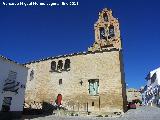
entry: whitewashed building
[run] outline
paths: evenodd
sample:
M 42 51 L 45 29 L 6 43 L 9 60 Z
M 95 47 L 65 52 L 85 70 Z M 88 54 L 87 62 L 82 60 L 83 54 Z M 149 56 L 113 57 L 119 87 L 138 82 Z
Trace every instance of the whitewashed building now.
M 2 56 L 0 56 L 0 112 L 0 119 L 3 114 L 8 114 L 13 117 L 17 117 L 20 116 L 23 110 L 24 98 L 25 88 L 28 75 L 28 68 L 11 60 L 6 58 Z
M 142 96 L 143 104 L 146 105 L 151 105 L 151 106 L 153 105 L 160 106 L 160 67 L 150 72 L 149 73 L 146 78 L 147 82 L 147 85 L 143 88 L 142 92 Z

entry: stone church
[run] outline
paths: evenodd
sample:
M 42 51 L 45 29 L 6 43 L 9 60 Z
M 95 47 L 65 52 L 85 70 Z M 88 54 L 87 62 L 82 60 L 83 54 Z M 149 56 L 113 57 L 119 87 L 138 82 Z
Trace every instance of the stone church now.
M 31 102 L 35 101 L 39 102 L 46 101 L 46 102 L 55 101 L 58 99 L 59 103 L 69 111 L 77 111 L 82 112 L 84 111 L 92 113 L 109 112 L 121 112 L 126 110 L 126 92 L 124 72 L 122 50 L 120 32 L 118 19 L 112 16 L 112 11 L 106 8 L 99 12 L 99 17 L 97 21 L 94 25 L 95 35 L 95 40 L 92 46 L 88 48 L 88 51 L 84 52 L 45 58 L 40 60 L 30 62 L 25 64 L 30 70 L 30 76 L 27 82 L 25 96 L 25 102 Z

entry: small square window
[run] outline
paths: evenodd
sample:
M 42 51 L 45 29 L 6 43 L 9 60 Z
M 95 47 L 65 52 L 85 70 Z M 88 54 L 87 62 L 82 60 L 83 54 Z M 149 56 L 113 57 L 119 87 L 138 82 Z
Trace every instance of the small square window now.
M 92 106 L 94 106 L 94 102 L 92 102 Z
M 63 84 L 62 83 L 62 79 L 59 79 L 59 85 Z

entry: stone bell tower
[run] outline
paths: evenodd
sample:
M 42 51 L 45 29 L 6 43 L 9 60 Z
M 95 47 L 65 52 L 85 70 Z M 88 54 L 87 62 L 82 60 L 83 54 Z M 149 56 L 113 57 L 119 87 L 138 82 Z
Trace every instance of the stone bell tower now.
M 104 9 L 100 12 L 99 11 L 99 16 L 98 21 L 94 24 L 95 36 L 95 41 L 93 45 L 94 46 L 89 47 L 88 50 L 90 52 L 103 51 L 107 50 L 116 49 L 120 50 L 121 48 L 121 40 L 120 35 L 119 24 L 118 19 L 113 17 L 112 15 L 112 11 L 109 9 L 106 8 Z

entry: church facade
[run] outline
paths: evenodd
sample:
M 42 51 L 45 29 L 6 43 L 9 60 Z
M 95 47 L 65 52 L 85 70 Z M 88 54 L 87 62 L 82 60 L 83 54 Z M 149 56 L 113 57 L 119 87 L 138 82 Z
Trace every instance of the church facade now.
M 122 51 L 120 33 L 119 24 L 118 19 L 114 18 L 110 9 L 105 8 L 99 13 L 99 17 L 98 21 L 94 24 L 95 36 L 95 41 L 91 47 L 89 47 L 87 52 L 77 53 L 52 57 L 26 63 L 26 65 L 30 70 L 30 77 L 27 82 L 25 96 L 25 102 L 31 102 L 35 101 L 40 102 L 44 101 L 49 102 L 56 102 L 64 107 L 69 111 L 77 111 L 82 112 L 84 111 L 93 113 L 102 112 L 120 112 L 126 110 L 126 93 L 124 72 L 122 55 Z

